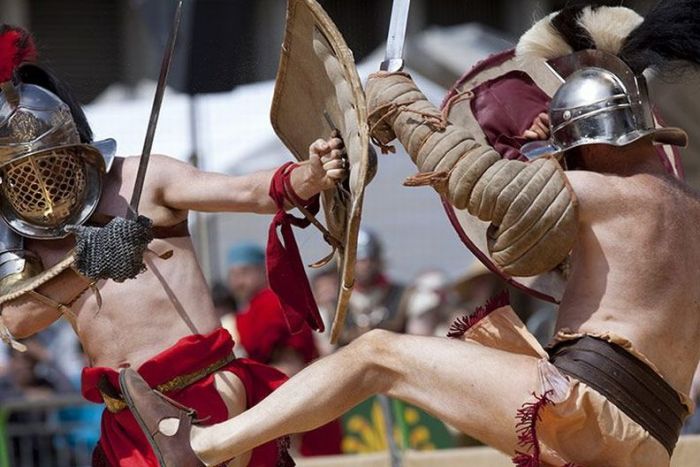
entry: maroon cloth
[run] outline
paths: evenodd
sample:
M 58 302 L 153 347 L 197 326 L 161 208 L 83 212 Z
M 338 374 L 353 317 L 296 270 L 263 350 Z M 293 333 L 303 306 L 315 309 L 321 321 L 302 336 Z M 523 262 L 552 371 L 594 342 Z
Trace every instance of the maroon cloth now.
M 342 428 L 339 418 L 329 423 L 313 430 L 302 434 L 301 444 L 299 450 L 302 456 L 307 457 L 337 455 L 342 454 Z
M 483 83 L 473 89 L 474 96 L 471 101 L 472 110 L 474 115 L 485 134 L 488 142 L 499 154 L 508 159 L 517 159 L 521 157 L 520 149 L 524 143 L 531 141 L 521 136 L 525 130 L 529 129 L 538 115 L 548 112 L 549 96 L 540 89 L 524 71 L 512 71 L 501 76 Z
M 287 325 L 292 333 L 300 332 L 307 323 L 314 330 L 324 331 L 324 325 L 310 287 L 292 229 L 292 225 L 304 228 L 310 224 L 309 220 L 297 218 L 286 212 L 284 204 L 288 196 L 304 207 L 313 214 L 317 214 L 320 208 L 319 194 L 308 200 L 300 200 L 294 192 L 289 181 L 291 173 L 298 165 L 290 162 L 283 165 L 273 176 L 270 187 L 269 194 L 274 201 L 278 210 L 270 227 L 266 255 L 267 276 L 270 287 L 279 299 Z M 279 226 L 284 243 L 280 239 L 277 232 Z
M 283 311 L 277 296 L 269 289 L 264 289 L 253 297 L 248 307 L 236 316 L 236 322 L 240 343 L 247 352 L 249 357 L 264 364 L 269 364 L 276 350 L 290 348 L 299 353 L 307 364 L 319 356 L 311 329 L 305 323 L 297 334 L 291 334 L 283 315 Z
M 176 344 L 143 363 L 137 370 L 151 387 L 168 382 L 176 377 L 198 371 L 232 354 L 234 344 L 228 331 L 221 329 L 207 335 L 193 335 L 182 338 Z M 130 411 L 126 409 L 116 413 L 103 411 L 101 427 L 101 436 L 94 460 L 105 465 L 124 467 L 158 467 L 158 462 L 144 434 Z M 220 423 L 228 418 L 228 409 L 215 388 L 214 375 L 211 374 L 181 390 L 166 394 L 181 404 L 196 410 L 198 418 L 206 419 L 205 424 Z M 246 391 L 248 409 L 257 403 L 288 379 L 281 372 L 255 361 L 246 359 L 235 359 L 220 370 L 232 372 L 242 381 Z M 118 372 L 113 369 L 104 367 L 84 368 L 82 375 L 82 394 L 88 401 L 103 403 L 98 387 L 100 380 L 104 375 L 114 388 L 119 388 Z M 278 463 L 279 453 L 277 441 L 272 441 L 253 450 L 250 466 L 273 467 Z

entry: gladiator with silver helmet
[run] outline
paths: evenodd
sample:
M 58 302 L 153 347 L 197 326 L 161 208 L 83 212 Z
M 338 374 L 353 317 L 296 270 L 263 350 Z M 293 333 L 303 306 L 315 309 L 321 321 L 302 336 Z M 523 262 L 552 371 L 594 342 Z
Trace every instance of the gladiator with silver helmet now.
M 645 137 L 659 143 L 658 152 L 667 171 L 679 178 L 683 172 L 676 146 L 685 146 L 687 139 L 685 132 L 674 128 L 662 128 L 652 110 L 643 71 L 652 65 L 662 67 L 673 59 L 686 59 L 680 50 L 677 57 L 665 57 L 649 45 L 653 25 L 631 9 L 620 7 L 578 7 L 551 14 L 537 23 L 521 37 L 517 47 L 492 56 L 465 73 L 446 96 L 441 110 L 434 108 L 420 93 L 407 75 L 374 76 L 369 80 L 368 101 L 374 113 L 370 116 L 374 140 L 384 147 L 395 135 L 408 148 L 420 173 L 407 181 L 408 186 L 432 184 L 443 197 L 445 209 L 452 224 L 465 244 L 487 267 L 513 285 L 538 298 L 554 302 L 560 302 L 567 280 L 569 241 L 574 223 L 575 196 L 564 196 L 567 184 L 562 168 L 567 169 L 563 154 L 572 154 L 575 148 L 592 144 L 626 145 Z M 503 193 L 513 201 L 518 197 L 536 197 L 540 202 L 531 205 L 525 218 L 538 221 L 537 235 L 514 235 L 513 227 L 522 227 L 525 223 L 498 225 L 515 219 L 502 211 L 492 212 L 486 196 L 500 197 L 501 206 L 505 202 L 500 190 L 508 186 L 510 191 Z M 550 140 L 533 140 L 523 136 L 536 118 L 547 113 L 552 126 Z M 530 194 L 514 189 L 531 179 L 534 174 L 540 174 L 535 180 L 548 180 L 536 188 L 532 182 L 527 183 Z M 548 193 L 559 193 L 558 197 L 547 198 L 552 204 L 535 195 L 546 188 Z M 435 131 L 447 133 L 449 137 L 427 139 Z M 502 171 L 506 160 L 522 161 Z M 402 126 L 395 132 L 389 130 L 390 122 Z M 399 107 L 408 110 L 403 117 L 397 117 Z M 545 178 L 552 170 L 559 175 Z M 553 157 L 563 166 L 557 169 Z M 510 228 L 511 235 L 500 236 Z M 520 244 L 509 243 L 517 237 Z

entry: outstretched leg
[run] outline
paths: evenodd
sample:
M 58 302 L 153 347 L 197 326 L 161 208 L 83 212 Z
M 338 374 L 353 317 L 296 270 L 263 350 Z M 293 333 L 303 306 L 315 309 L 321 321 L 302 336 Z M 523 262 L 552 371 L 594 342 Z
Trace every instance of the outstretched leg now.
M 191 438 L 192 446 L 199 457 L 209 465 L 221 463 L 268 441 L 287 434 L 311 430 L 332 420 L 374 394 L 381 393 L 415 404 L 468 434 L 512 455 L 517 445 L 516 412 L 538 387 L 538 358 L 510 353 L 476 344 L 452 339 L 401 335 L 375 330 L 361 337 L 340 351 L 316 362 L 296 375 L 260 403 L 233 419 L 207 427 L 193 428 Z

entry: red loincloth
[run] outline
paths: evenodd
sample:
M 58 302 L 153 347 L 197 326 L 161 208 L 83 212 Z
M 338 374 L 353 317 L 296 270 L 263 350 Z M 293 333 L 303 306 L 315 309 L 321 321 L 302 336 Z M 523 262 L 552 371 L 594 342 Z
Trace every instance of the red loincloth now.
M 232 353 L 234 344 L 228 331 L 221 328 L 208 335 L 192 335 L 181 339 L 174 345 L 141 365 L 138 371 L 151 387 L 171 381 L 175 377 L 195 372 L 224 359 Z M 148 442 L 129 409 L 113 413 L 107 410 L 103 412 L 99 445 L 109 465 L 123 467 L 158 467 L 158 463 Z M 235 359 L 217 371 L 230 371 L 242 381 L 246 391 L 248 408 L 256 404 L 284 382 L 287 378 L 279 371 L 249 359 Z M 205 425 L 221 422 L 228 418 L 228 410 L 215 388 L 213 373 L 181 390 L 171 392 L 167 395 L 180 403 L 197 411 L 198 418 L 206 419 Z M 82 376 L 82 394 L 87 400 L 98 403 L 104 402 L 97 385 L 103 374 L 115 388 L 119 387 L 118 372 L 111 368 L 94 367 L 84 369 Z M 277 465 L 279 454 L 277 441 L 272 441 L 253 450 L 249 465 L 264 467 Z

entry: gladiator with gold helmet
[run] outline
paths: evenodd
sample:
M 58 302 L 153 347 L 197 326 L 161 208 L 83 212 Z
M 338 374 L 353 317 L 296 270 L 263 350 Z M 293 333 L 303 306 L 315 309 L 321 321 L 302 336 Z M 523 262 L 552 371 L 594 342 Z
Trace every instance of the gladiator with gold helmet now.
M 146 385 L 173 403 L 185 406 L 204 423 L 218 423 L 254 405 L 286 380 L 286 376 L 271 367 L 236 357 L 231 335 L 221 326 L 194 251 L 187 224 L 189 210 L 275 214 L 271 234 L 273 269 L 291 289 L 277 290 L 286 323 L 294 333 L 306 328 L 324 329 L 312 296 L 303 293 L 305 277 L 298 251 L 292 256 L 291 224 L 299 222 L 285 211 L 295 204 L 313 213 L 319 209 L 319 192 L 332 192 L 345 180 L 348 168 L 344 141 L 328 128 L 304 140 L 305 160 L 272 170 L 236 177 L 202 171 L 168 156 L 153 154 L 144 179 L 139 179 L 139 156 L 117 156 L 114 140 L 94 141 L 86 117 L 65 84 L 39 64 L 33 39 L 25 29 L 0 26 L 0 282 L 0 338 L 18 350 L 24 350 L 21 340 L 42 330 L 61 318 L 71 322 L 90 363 L 82 372 L 81 391 L 86 400 L 104 405 L 100 440 L 94 451 L 92 466 L 129 466 L 187 465 L 173 460 L 173 453 L 155 450 L 141 431 L 143 417 L 129 409 L 137 398 L 125 395 L 119 371 L 126 366 L 140 373 Z M 289 461 L 283 436 L 265 443 L 242 456 L 243 465 L 281 465 Z M 142 188 L 138 217 L 128 215 L 135 183 Z M 150 430 L 158 436 L 172 435 L 179 427 L 170 425 Z M 300 275 L 285 277 L 287 271 L 301 271 Z M 356 142 L 348 142 L 347 147 L 356 150 Z
M 487 267 L 507 281 L 539 297 L 559 303 L 556 335 L 544 349 L 514 313 L 504 293 L 453 323 L 448 338 L 410 336 L 374 329 L 341 350 L 312 364 L 256 406 L 229 421 L 209 427 L 192 426 L 189 444 L 176 448 L 168 437 L 157 440 L 160 446 L 181 450 L 182 457 L 216 466 L 278 435 L 314 429 L 375 393 L 384 393 L 421 407 L 469 435 L 508 454 L 518 466 L 669 465 L 684 420 L 694 408 L 687 395 L 698 361 L 700 247 L 695 238 L 700 215 L 700 193 L 684 183 L 676 146 L 687 144 L 684 130 L 663 127 L 653 109 L 644 74 L 676 72 L 678 63 L 700 64 L 700 1 L 662 1 L 644 17 L 624 7 L 570 7 L 539 20 L 520 40 L 516 48 L 491 57 L 466 73 L 449 93 L 441 110 L 427 100 L 408 74 L 393 68 L 371 75 L 365 88 L 372 140 L 387 153 L 398 139 L 419 170 L 406 183 L 411 186 L 428 185 L 437 190 L 461 239 Z M 186 416 L 141 387 L 128 385 L 126 390 L 150 402 L 149 421 Z M 395 0 L 395 12 L 406 8 L 407 1 Z

